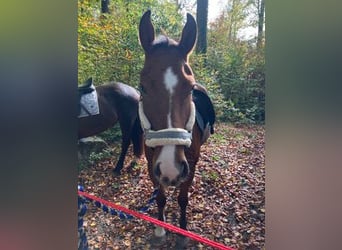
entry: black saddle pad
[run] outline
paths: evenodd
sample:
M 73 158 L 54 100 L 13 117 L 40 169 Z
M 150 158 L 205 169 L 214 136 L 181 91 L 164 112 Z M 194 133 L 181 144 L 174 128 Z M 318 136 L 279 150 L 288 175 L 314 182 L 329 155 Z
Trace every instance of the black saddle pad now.
M 214 125 L 216 118 L 214 107 L 210 98 L 206 93 L 200 90 L 194 88 L 193 93 L 193 102 L 195 103 L 196 111 L 196 119 L 199 126 L 202 131 L 203 132 L 207 125 L 208 123 L 210 127 L 210 133 L 213 134 L 214 132 Z

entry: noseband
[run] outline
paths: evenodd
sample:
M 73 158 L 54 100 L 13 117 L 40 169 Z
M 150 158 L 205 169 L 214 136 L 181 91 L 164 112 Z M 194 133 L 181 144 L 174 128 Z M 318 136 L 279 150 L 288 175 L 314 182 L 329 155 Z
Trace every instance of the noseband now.
M 192 129 L 194 125 L 195 121 L 195 115 L 196 111 L 195 108 L 195 104 L 191 101 L 191 107 L 190 116 L 184 129 L 180 128 L 169 128 L 155 131 L 151 129 L 151 124 L 145 114 L 143 108 L 143 104 L 141 99 L 139 102 L 139 115 L 141 124 L 144 131 L 145 139 L 145 143 L 148 147 L 152 147 L 168 145 L 182 145 L 190 147 L 192 138 Z

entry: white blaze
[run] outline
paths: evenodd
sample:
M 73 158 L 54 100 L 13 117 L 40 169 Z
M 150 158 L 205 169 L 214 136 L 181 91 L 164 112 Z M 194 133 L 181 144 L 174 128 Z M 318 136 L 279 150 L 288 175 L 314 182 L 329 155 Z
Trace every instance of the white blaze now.
M 175 166 L 175 145 L 164 145 L 162 149 L 160 154 L 156 162 L 160 162 L 160 165 L 161 177 L 168 177 L 170 181 L 171 180 L 175 180 L 179 174 L 178 170 Z
M 163 146 L 160 154 L 157 160 L 158 164 L 160 161 L 160 165 L 161 177 L 168 177 L 170 181 L 174 180 L 178 177 L 179 173 L 179 171 L 175 166 L 175 145 L 167 145 Z M 171 114 L 172 98 L 172 94 L 173 96 L 175 86 L 178 84 L 178 78 L 173 72 L 171 68 L 172 67 L 168 67 L 164 75 L 164 84 L 169 93 L 169 112 L 167 116 L 168 122 L 168 128 L 172 128 Z
M 169 93 L 169 112 L 167 116 L 168 122 L 168 128 L 172 128 L 171 117 L 171 116 L 172 96 L 174 91 L 174 89 L 178 82 L 178 78 L 177 75 L 174 74 L 171 67 L 168 67 L 164 75 L 164 84 Z
M 178 82 L 178 78 L 177 75 L 174 74 L 171 67 L 168 67 L 164 75 L 164 84 L 166 88 L 169 92 L 170 93 L 170 97 L 173 95 L 173 91 L 175 86 L 176 86 Z

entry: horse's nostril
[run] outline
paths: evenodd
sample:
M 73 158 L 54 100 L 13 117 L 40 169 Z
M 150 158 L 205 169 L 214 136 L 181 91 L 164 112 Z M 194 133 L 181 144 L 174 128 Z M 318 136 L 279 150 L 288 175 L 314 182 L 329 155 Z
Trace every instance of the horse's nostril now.
M 183 178 L 183 179 L 187 177 L 189 172 L 189 166 L 187 162 L 188 161 L 182 161 L 181 166 L 182 167 L 181 174 L 181 178 Z
M 154 170 L 154 174 L 156 177 L 160 177 L 161 173 L 160 167 L 160 163 L 158 163 L 155 168 Z

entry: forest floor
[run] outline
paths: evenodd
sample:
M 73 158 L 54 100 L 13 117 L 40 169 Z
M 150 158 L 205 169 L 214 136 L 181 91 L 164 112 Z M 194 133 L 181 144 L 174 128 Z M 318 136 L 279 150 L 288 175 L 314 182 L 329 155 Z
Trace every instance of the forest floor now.
M 189 204 L 187 210 L 188 230 L 207 238 L 236 249 L 265 249 L 265 126 L 234 126 L 220 123 L 215 126 L 215 132 L 201 148 L 201 156 L 198 163 L 193 183 L 189 193 Z M 138 165 L 132 168 L 127 167 L 133 158 L 131 151 L 127 155 L 124 168 L 120 176 L 114 177 L 112 173 L 120 149 L 118 145 L 112 145 L 116 156 L 102 160 L 96 164 L 80 171 L 79 176 L 79 183 L 84 186 L 85 191 L 101 198 L 129 208 L 136 211 L 145 206 L 150 198 L 153 190 L 152 184 L 148 177 L 146 160 L 143 156 L 138 162 Z M 165 244 L 158 247 L 152 246 L 150 241 L 155 227 L 150 223 L 139 219 L 123 220 L 118 217 L 106 213 L 89 203 L 87 212 L 84 218 L 84 224 L 90 249 L 112 250 L 117 249 L 173 249 L 175 244 L 175 233 L 168 232 Z M 179 211 L 176 192 L 169 194 L 166 209 L 166 221 L 178 227 Z M 190 239 L 187 249 L 213 249 L 213 248 Z M 158 213 L 155 202 L 148 212 L 149 216 L 156 218 Z

